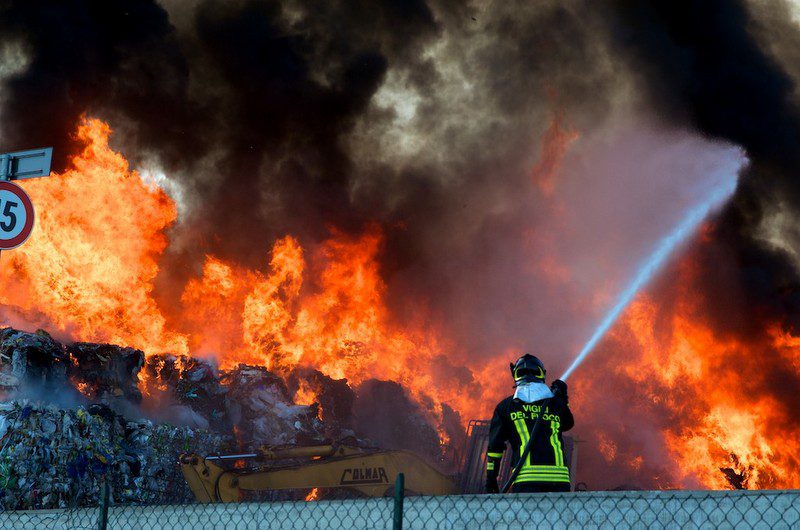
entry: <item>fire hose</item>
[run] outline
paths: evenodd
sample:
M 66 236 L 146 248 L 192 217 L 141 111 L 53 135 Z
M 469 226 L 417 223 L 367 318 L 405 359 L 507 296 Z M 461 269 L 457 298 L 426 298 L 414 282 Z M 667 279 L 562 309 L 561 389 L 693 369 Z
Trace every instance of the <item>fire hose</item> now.
M 540 412 L 538 415 L 533 427 L 530 432 L 529 438 L 524 448 L 516 465 L 512 471 L 508 479 L 501 490 L 501 493 L 507 493 L 510 489 L 514 481 L 519 474 L 523 466 L 531 451 L 532 443 L 542 416 L 540 408 Z M 545 407 L 549 404 L 550 400 L 549 398 L 543 402 L 542 407 Z

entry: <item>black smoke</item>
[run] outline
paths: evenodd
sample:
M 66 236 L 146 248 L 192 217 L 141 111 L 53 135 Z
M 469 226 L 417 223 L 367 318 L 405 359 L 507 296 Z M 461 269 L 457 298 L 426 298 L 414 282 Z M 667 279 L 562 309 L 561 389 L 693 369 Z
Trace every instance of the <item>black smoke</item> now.
M 620 49 L 632 55 L 634 68 L 643 74 L 655 105 L 659 106 L 665 115 L 682 117 L 695 127 L 712 137 L 723 138 L 745 147 L 750 158 L 759 164 L 781 168 L 785 172 L 761 175 L 760 179 L 795 179 L 784 170 L 797 167 L 800 157 L 797 150 L 800 116 L 793 94 L 795 82 L 757 41 L 751 29 L 756 23 L 745 2 L 713 0 L 709 1 L 687 1 L 617 2 L 618 9 L 609 10 L 613 38 Z
M 328 224 L 353 231 L 376 212 L 359 211 L 349 199 L 353 169 L 343 138 L 364 110 L 384 78 L 390 60 L 414 54 L 417 45 L 436 32 L 436 24 L 425 2 L 378 3 L 366 7 L 355 1 L 332 6 L 301 6 L 309 15 L 293 25 L 286 20 L 285 5 L 270 1 L 199 2 L 188 17 L 190 28 L 179 34 L 166 9 L 154 1 L 3 2 L 3 41 L 23 46 L 28 66 L 4 83 L 4 143 L 12 147 L 52 144 L 58 156 L 57 169 L 61 169 L 77 147 L 70 139 L 81 114 L 103 117 L 122 133 L 122 148 L 134 162 L 154 154 L 166 171 L 183 175 L 197 213 L 192 220 L 194 234 L 216 253 L 254 263 L 263 259 L 270 240 L 289 231 L 320 236 Z M 256 246 L 241 233 L 256 230 L 265 236 Z
M 620 2 L 610 18 L 616 45 L 646 77 L 653 102 L 666 114 L 679 117 L 710 136 L 729 140 L 745 148 L 752 165 L 741 181 L 734 200 L 716 225 L 714 243 L 696 250 L 704 273 L 698 283 L 706 293 L 707 313 L 715 322 L 715 329 L 756 337 L 769 325 L 777 321 L 787 330 L 796 330 L 800 311 L 800 284 L 798 272 L 784 249 L 761 236 L 771 222 L 769 216 L 778 212 L 795 219 L 800 193 L 800 107 L 797 95 L 797 80 L 781 61 L 786 48 L 800 37 L 800 26 L 784 23 L 791 17 L 787 3 L 749 4 L 745 2 L 715 1 L 661 2 Z M 798 410 L 797 376 L 791 364 L 775 352 L 756 361 L 758 377 L 753 383 L 773 390 L 789 410 Z M 777 28 L 765 27 L 765 22 L 779 17 L 783 22 Z
M 202 149 L 200 119 L 201 109 L 193 107 L 187 98 L 189 67 L 165 11 L 155 3 L 134 1 L 22 2 L 3 1 L 0 5 L 0 14 L 2 39 L 6 47 L 21 47 L 25 57 L 25 67 L 3 80 L 3 145 L 9 149 L 54 145 L 55 160 L 54 169 L 61 170 L 78 147 L 72 136 L 81 115 L 90 114 L 105 118 L 125 117 L 136 121 L 136 138 L 145 147 L 158 148 L 169 161 L 195 148 Z

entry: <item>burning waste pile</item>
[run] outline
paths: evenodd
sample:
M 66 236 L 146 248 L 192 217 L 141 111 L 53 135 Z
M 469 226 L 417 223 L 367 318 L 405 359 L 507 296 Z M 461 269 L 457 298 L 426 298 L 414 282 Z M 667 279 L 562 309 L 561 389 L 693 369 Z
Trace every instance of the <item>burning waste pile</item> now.
M 104 344 L 80 343 L 62 345 L 41 329 L 34 334 L 2 327 L 0 334 L 0 503 L 1 509 L 46 509 L 97 504 L 104 476 L 110 481 L 112 500 L 116 504 L 186 502 L 193 500 L 178 467 L 179 454 L 186 452 L 208 454 L 234 452 L 264 446 L 320 444 L 333 441 L 364 447 L 380 444 L 415 450 L 440 464 L 445 451 L 435 430 L 397 384 L 370 380 L 358 394 L 343 380 L 335 380 L 311 369 L 298 369 L 282 377 L 259 366 L 240 365 L 229 371 L 218 371 L 208 361 L 164 354 L 146 357 L 141 350 Z M 376 416 L 383 410 L 375 400 L 392 399 L 401 432 L 383 432 Z M 460 440 L 457 422 L 449 438 Z M 366 427 L 355 431 L 353 425 L 363 422 Z

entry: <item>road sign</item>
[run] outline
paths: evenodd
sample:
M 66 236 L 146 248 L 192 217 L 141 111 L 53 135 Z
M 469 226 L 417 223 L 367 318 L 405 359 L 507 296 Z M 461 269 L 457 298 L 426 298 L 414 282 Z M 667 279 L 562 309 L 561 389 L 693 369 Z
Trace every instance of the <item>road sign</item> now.
M 17 185 L 6 181 L 0 181 L 0 250 L 8 250 L 18 247 L 26 241 L 32 232 L 34 221 L 34 212 L 32 203 L 29 197 L 23 189 Z
M 46 176 L 50 174 L 53 148 L 44 148 L 0 154 L 0 181 L 7 180 L 14 180 Z

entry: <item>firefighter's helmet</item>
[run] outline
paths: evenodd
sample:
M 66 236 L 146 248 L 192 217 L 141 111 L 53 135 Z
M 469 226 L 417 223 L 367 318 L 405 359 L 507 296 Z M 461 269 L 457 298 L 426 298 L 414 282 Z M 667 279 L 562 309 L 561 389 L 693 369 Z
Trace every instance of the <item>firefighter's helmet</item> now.
M 527 382 L 539 382 L 544 383 L 545 379 L 546 371 L 541 360 L 530 354 L 524 354 L 514 363 L 510 364 L 511 372 L 516 384 Z

